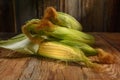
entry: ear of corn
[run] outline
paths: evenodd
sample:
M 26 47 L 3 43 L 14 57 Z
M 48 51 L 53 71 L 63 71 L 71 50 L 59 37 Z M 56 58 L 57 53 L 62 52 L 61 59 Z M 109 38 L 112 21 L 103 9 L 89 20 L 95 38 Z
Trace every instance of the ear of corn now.
M 56 25 L 59 25 L 60 26 L 69 28 L 78 30 L 82 30 L 82 26 L 81 25 L 75 18 L 68 14 L 62 12 L 58 12 L 52 7 L 48 7 L 45 11 L 45 13 L 43 19 L 48 19 L 49 20 Z
M 79 61 L 85 63 L 85 65 L 90 67 L 95 66 L 94 63 L 91 62 L 84 54 L 80 49 L 73 47 L 67 46 L 69 45 L 62 44 L 58 42 L 45 42 L 41 44 L 38 51 L 38 54 L 43 56 L 46 57 L 57 59 L 61 60 L 62 61 L 70 61 L 74 62 Z
M 68 14 L 61 12 L 57 12 L 57 16 L 56 19 L 52 18 L 51 21 L 52 22 L 56 25 L 57 25 L 69 28 L 77 30 L 81 30 L 80 31 L 82 30 L 82 25 L 73 17 Z
M 81 42 L 75 41 L 65 40 L 61 40 L 60 42 L 70 46 L 77 47 L 83 51 L 86 56 L 93 56 L 97 55 L 97 53 L 96 49 L 93 48 L 89 45 Z
M 55 31 L 49 32 L 47 34 L 48 36 L 52 36 L 59 39 L 64 40 L 68 40 L 82 42 L 90 45 L 94 44 L 95 40 L 93 36 L 89 34 L 76 30 L 63 27 L 57 26 L 56 26 L 54 30 Z
M 91 35 L 80 31 L 64 27 L 63 27 L 56 25 L 52 24 L 50 21 L 46 20 L 42 20 L 42 25 L 40 25 L 39 28 L 43 27 L 41 28 L 43 29 L 37 29 L 38 27 L 37 25 L 28 23 L 29 25 L 26 24 L 22 29 L 25 34 L 28 35 L 29 32 L 31 34 L 27 37 L 31 37 L 32 34 L 36 33 L 38 35 L 47 35 L 48 37 L 51 36 L 59 39 L 66 40 L 70 40 L 77 41 L 89 44 L 92 45 L 90 44 L 94 44 L 95 40 L 94 42 L 94 37 Z M 53 29 L 50 31 L 48 30 L 50 29 L 45 27 L 50 27 Z M 29 21 L 31 22 L 35 21 L 33 20 L 34 21 Z

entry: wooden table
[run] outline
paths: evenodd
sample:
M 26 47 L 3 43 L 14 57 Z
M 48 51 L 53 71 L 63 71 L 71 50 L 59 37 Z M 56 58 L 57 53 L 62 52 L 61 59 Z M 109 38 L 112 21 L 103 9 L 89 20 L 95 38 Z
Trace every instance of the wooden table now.
M 19 54 L 18 53 L 10 50 L 5 50 L 7 49 L 0 48 L 0 80 L 120 80 L 120 33 L 99 33 L 93 32 L 95 33 L 90 33 L 95 36 L 96 40 L 96 47 L 98 47 L 102 48 L 107 51 L 113 54 L 116 58 L 116 63 L 112 64 L 102 64 L 104 69 L 104 72 L 96 72 L 94 71 L 90 68 L 83 67 L 74 63 L 68 63 L 60 62 L 55 60 L 47 59 L 42 59 L 44 58 L 33 56 L 35 57 L 27 56 L 18 56 L 16 57 L 11 55 L 15 54 Z M 7 57 L 10 56 L 12 57 Z

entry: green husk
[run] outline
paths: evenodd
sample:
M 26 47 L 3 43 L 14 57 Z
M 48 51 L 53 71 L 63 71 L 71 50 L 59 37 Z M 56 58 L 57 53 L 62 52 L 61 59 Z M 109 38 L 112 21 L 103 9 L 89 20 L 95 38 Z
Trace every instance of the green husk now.
M 14 50 L 18 52 L 29 54 L 35 54 L 37 52 L 39 45 L 37 44 L 32 43 L 24 34 L 20 34 L 7 40 L 0 40 L 0 47 L 1 47 L 9 49 Z
M 94 56 L 98 54 L 97 50 L 92 47 L 89 45 L 81 42 L 75 41 L 65 40 L 61 40 L 60 42 L 70 46 L 76 47 L 83 51 L 86 56 Z
M 56 24 L 54 25 L 59 25 L 60 26 L 69 28 L 77 30 L 81 30 L 80 31 L 82 30 L 82 26 L 75 18 L 68 14 L 61 12 L 57 12 L 57 17 L 56 18 L 52 18 L 50 19 L 52 23 Z
M 43 19 L 45 19 L 49 20 L 56 25 L 69 28 L 77 30 L 82 30 L 82 26 L 75 18 L 70 15 L 66 13 L 56 11 L 56 9 L 52 7 L 47 7 L 44 14 Z
M 68 40 L 81 42 L 91 45 L 95 43 L 95 40 L 93 36 L 89 34 L 76 30 L 63 27 L 57 26 L 57 24 L 53 31 L 47 33 L 46 35 L 55 37 L 56 38 L 63 40 Z
M 56 25 L 52 24 L 51 22 L 47 20 L 43 20 L 43 23 L 45 24 L 42 24 L 43 28 L 39 30 L 40 29 L 37 29 L 39 23 L 40 25 L 40 20 L 37 20 L 36 24 L 32 24 L 35 23 L 35 19 L 30 21 L 23 27 L 25 27 L 27 31 L 28 32 L 24 34 L 26 34 L 30 33 L 31 35 L 31 36 L 35 34 L 40 35 L 40 36 L 44 35 L 48 37 L 52 36 L 52 37 L 62 40 L 70 40 L 82 42 L 90 45 L 94 44 L 95 41 L 93 36 L 91 35 L 77 30 L 64 27 L 63 27 Z M 49 30 L 49 28 L 46 29 L 46 25 L 48 27 L 52 27 L 52 30 Z M 23 28 L 24 32 L 25 32 L 25 31 Z
M 23 25 L 28 27 L 26 27 L 27 29 L 27 30 L 33 34 L 37 33 L 36 32 L 36 26 L 37 28 L 40 24 L 41 20 L 39 19 L 32 19 L 28 21 L 27 21 L 25 25 Z M 40 34 L 40 33 L 39 32 L 39 34 Z

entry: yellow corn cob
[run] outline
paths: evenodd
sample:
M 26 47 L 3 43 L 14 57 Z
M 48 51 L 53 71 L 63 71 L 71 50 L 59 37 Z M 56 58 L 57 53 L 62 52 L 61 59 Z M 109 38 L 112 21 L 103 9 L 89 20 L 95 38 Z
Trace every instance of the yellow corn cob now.
M 85 63 L 86 66 L 91 67 L 95 67 L 96 66 L 94 62 L 93 64 L 84 54 L 81 50 L 76 48 L 65 45 L 58 42 L 45 42 L 41 44 L 38 51 L 38 54 L 43 56 L 46 57 L 56 59 L 58 59 L 62 61 L 71 61 L 75 62 L 73 61 L 77 62 L 75 61 L 80 61 L 84 63 Z

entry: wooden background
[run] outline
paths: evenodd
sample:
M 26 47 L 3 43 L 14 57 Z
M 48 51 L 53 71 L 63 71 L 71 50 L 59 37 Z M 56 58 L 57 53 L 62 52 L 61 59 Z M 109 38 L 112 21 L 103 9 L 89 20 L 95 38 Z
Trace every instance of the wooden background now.
M 43 14 L 45 8 L 49 6 L 53 6 L 54 7 L 59 11 L 65 12 L 75 17 L 83 26 L 84 31 L 89 32 L 120 32 L 120 0 L 0 0 L 0 32 L 18 33 L 21 32 L 21 25 L 23 25 L 25 21 L 26 21 L 33 18 L 42 18 Z

